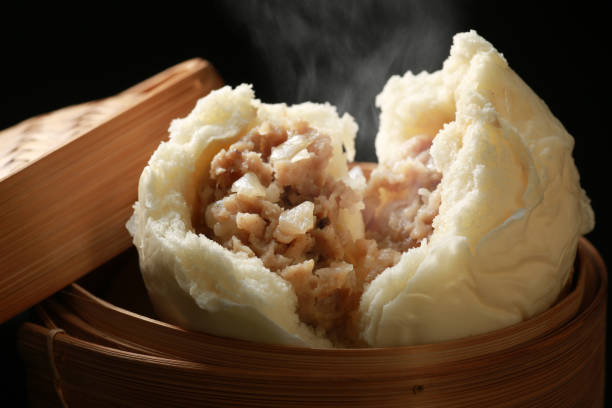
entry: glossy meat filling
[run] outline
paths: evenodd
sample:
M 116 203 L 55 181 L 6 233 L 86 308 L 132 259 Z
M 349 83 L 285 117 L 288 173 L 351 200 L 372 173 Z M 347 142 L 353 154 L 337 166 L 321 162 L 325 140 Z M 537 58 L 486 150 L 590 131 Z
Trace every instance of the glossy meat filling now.
M 365 286 L 384 270 L 398 262 L 402 252 L 417 245 L 432 232 L 431 224 L 439 205 L 439 196 L 435 190 L 441 176 L 431 168 L 428 150 L 431 141 L 423 138 L 414 138 L 404 146 L 397 166 L 381 166 L 372 172 L 367 186 L 359 170 L 353 170 L 349 176 L 339 179 L 329 175 L 328 166 L 333 155 L 333 148 L 329 137 L 303 123 L 286 130 L 265 123 L 213 157 L 208 177 L 199 190 L 201 204 L 197 229 L 230 250 L 248 257 L 258 257 L 266 267 L 292 284 L 298 299 L 298 315 L 303 322 L 326 334 L 335 344 L 349 346 L 358 344 L 355 314 Z

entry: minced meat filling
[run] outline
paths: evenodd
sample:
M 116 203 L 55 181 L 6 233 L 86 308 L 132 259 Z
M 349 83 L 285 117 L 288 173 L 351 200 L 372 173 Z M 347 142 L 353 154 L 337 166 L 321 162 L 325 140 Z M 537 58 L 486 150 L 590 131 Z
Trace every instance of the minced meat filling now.
M 440 192 L 437 187 L 443 175 L 434 169 L 429 151 L 433 139 L 427 136 L 416 136 L 403 143 L 395 159 L 390 163 L 382 163 L 371 173 L 364 197 L 365 206 L 364 217 L 367 237 L 376 240 L 381 247 L 390 248 L 402 252 L 419 245 L 422 240 L 430 236 L 433 230 L 432 222 L 438 212 L 440 201 Z
M 323 331 L 338 345 L 356 345 L 355 314 L 365 285 L 385 269 L 396 264 L 402 251 L 415 245 L 431 233 L 431 221 L 436 214 L 439 200 L 433 192 L 440 176 L 400 174 L 394 168 L 393 177 L 385 179 L 383 172 L 374 171 L 364 196 L 343 181 L 332 178 L 326 170 L 334 152 L 330 138 L 305 124 L 299 124 L 290 129 L 278 128 L 264 123 L 215 156 L 211 162 L 209 178 L 200 189 L 201 206 L 197 229 L 232 251 L 260 258 L 266 267 L 292 284 L 298 299 L 298 315 L 303 322 Z M 360 212 L 364 202 L 366 207 L 363 213 L 368 232 L 366 237 L 355 235 L 348 224 L 346 213 Z M 429 145 L 424 142 L 405 149 L 406 160 L 419 162 L 426 168 Z

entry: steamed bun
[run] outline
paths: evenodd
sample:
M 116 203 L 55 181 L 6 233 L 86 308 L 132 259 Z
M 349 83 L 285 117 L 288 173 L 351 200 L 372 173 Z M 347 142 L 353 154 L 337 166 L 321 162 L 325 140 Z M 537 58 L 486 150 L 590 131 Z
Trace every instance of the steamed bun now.
M 370 345 L 385 346 L 437 342 L 487 332 L 519 322 L 540 313 L 553 304 L 570 274 L 579 236 L 590 231 L 594 225 L 594 216 L 585 192 L 580 187 L 578 173 L 572 158 L 573 139 L 534 92 L 510 68 L 506 60 L 490 43 L 472 31 L 455 35 L 449 58 L 441 71 L 392 77 L 377 98 L 377 104 L 381 109 L 380 129 L 376 139 L 377 156 L 381 162 L 387 160 L 402 141 L 421 134 L 434 135 L 431 153 L 435 167 L 444 175 L 440 184 L 441 203 L 430 239 L 420 247 L 406 252 L 398 264 L 381 274 L 364 293 L 361 303 L 363 336 Z
M 239 256 L 203 235 L 195 232 L 192 224 L 193 208 L 197 201 L 196 190 L 214 155 L 238 139 L 248 131 L 264 122 L 286 127 L 307 120 L 310 125 L 331 136 L 334 152 L 328 171 L 336 177 L 343 177 L 348 173 L 347 162 L 354 154 L 354 137 L 358 128 L 350 115 L 339 117 L 332 106 L 308 103 L 290 107 L 283 104 L 266 105 L 255 99 L 251 87 L 242 84 L 235 89 L 227 87 L 214 91 L 199 101 L 194 109 L 187 117 L 173 121 L 170 127 L 170 139 L 159 146 L 141 175 L 139 186 L 139 198 L 128 226 L 139 254 L 141 272 L 156 312 L 162 319 L 184 327 L 222 336 L 272 343 L 317 347 L 328 347 L 331 343 L 319 333 L 300 321 L 296 312 L 297 298 L 289 283 L 267 269 L 258 258 Z

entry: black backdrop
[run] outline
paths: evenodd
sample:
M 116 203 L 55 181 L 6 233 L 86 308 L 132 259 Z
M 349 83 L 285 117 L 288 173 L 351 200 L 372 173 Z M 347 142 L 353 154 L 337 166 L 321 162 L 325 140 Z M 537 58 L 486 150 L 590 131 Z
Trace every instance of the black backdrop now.
M 373 145 L 378 113 L 372 104 L 389 75 L 439 69 L 447 54 L 454 33 L 474 28 L 505 55 L 511 66 L 542 98 L 576 140 L 574 155 L 584 187 L 591 199 L 596 215 L 596 229 L 587 236 L 607 260 L 612 259 L 610 241 L 605 232 L 612 227 L 607 210 L 612 203 L 608 197 L 610 119 L 609 64 L 605 59 L 610 53 L 608 23 L 603 6 L 578 1 L 569 6 L 554 3 L 471 1 L 456 2 L 396 1 L 211 1 L 192 6 L 164 3 L 134 11 L 98 5 L 86 8 L 45 10 L 26 5 L 17 10 L 3 10 L 4 23 L 0 29 L 1 60 L 0 71 L 2 75 L 0 130 L 27 118 L 69 105 L 110 96 L 172 65 L 195 56 L 207 59 L 215 66 L 227 84 L 252 83 L 259 98 L 266 102 L 328 101 L 355 116 L 360 124 L 358 139 L 358 160 L 374 160 Z M 25 392 L 20 364 L 14 348 L 14 332 L 20 317 L 2 325 L 3 360 L 17 373 L 0 394 L 23 403 Z

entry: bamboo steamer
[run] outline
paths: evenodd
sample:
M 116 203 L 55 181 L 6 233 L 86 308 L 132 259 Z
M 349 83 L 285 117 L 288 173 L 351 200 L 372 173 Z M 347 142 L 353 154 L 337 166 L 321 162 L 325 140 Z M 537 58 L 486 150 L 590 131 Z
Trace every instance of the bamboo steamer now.
M 7 229 L 0 250 L 4 269 L 0 275 L 0 322 L 16 314 L 87 273 L 86 277 L 38 305 L 39 320 L 21 326 L 18 342 L 27 369 L 30 406 L 110 407 L 235 406 L 297 407 L 302 406 L 534 407 L 603 407 L 607 274 L 598 252 L 582 238 L 574 270 L 574 280 L 554 307 L 525 322 L 483 335 L 443 343 L 406 347 L 322 350 L 275 346 L 222 338 L 189 331 L 156 320 L 138 271 L 138 260 L 134 248 L 121 254 L 131 243 L 124 224 L 135 200 L 137 177 L 148 157 L 165 135 L 168 121 L 189 111 L 196 99 L 223 83 L 210 65 L 197 58 L 169 69 L 115 97 L 59 111 L 0 132 L 0 175 L 0 195 L 11 198 L 0 205 L 7 226 L 27 218 L 28 225 Z M 69 194 L 85 183 L 92 172 L 103 178 L 94 188 Z M 114 199 L 82 200 L 104 193 L 109 185 L 116 194 Z M 49 174 L 53 174 L 57 189 L 47 189 Z M 54 215 L 72 213 L 71 219 Z M 371 167 L 361 164 L 367 174 Z
M 136 252 L 130 251 L 77 284 L 72 285 L 39 306 L 41 322 L 24 324 L 19 333 L 20 348 L 27 366 L 32 406 L 62 406 L 62 398 L 67 406 L 105 407 L 235 406 L 297 407 L 302 406 L 527 407 L 603 407 L 607 278 L 605 266 L 595 248 L 584 238 L 580 241 L 572 288 L 552 308 L 529 320 L 491 333 L 443 343 L 404 347 L 349 349 L 309 349 L 261 344 L 191 332 L 154 319 L 138 272 Z M 106 301 L 92 291 L 122 306 Z

